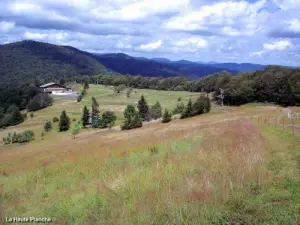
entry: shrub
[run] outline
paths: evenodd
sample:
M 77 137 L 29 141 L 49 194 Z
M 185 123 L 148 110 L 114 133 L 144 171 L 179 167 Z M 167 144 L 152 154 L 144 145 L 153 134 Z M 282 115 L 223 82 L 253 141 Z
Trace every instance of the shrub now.
M 59 122 L 59 118 L 57 117 L 53 117 L 53 121 L 52 119 L 53 123 Z
M 48 132 L 52 130 L 52 125 L 51 121 L 46 121 L 46 123 L 44 125 L 44 131 L 47 132 Z
M 32 118 L 34 117 L 34 113 L 32 111 L 30 114 L 31 119 Z
M 26 143 L 32 141 L 30 140 L 34 140 L 34 137 L 35 135 L 33 131 L 24 131 L 24 132 L 17 134 L 15 131 L 13 135 L 12 136 L 10 132 L 6 138 L 3 138 L 4 144 L 19 143 Z
M 158 154 L 159 152 L 159 150 L 157 146 L 152 146 L 148 148 L 148 149 L 151 154 Z
M 82 98 L 83 98 L 81 93 L 79 96 L 78 94 L 77 101 L 77 102 L 81 102 Z

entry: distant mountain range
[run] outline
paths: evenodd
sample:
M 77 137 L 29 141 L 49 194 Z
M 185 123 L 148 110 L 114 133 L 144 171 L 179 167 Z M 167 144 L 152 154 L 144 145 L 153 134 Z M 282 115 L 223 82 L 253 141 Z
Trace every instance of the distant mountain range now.
M 210 74 L 223 71 L 227 71 L 234 74 L 241 72 L 245 72 L 265 69 L 264 65 L 245 63 L 241 64 L 233 63 L 221 63 L 211 62 L 207 63 L 199 62 L 193 62 L 185 60 L 174 61 L 164 58 L 155 58 L 149 59 L 142 57 L 134 57 L 121 53 L 95 54 L 83 51 L 70 46 L 60 46 L 52 44 L 33 41 L 22 41 L 20 42 L 0 45 L 0 82 L 10 82 L 19 81 L 23 79 L 32 79 L 40 77 L 50 77 L 59 78 L 64 76 L 106 74 L 122 74 L 139 75 L 153 77 L 167 77 L 180 76 L 188 78 L 198 78 Z

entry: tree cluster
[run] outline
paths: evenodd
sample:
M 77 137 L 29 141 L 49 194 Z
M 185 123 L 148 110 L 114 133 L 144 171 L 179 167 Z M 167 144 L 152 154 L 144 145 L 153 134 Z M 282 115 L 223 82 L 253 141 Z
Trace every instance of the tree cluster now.
M 52 105 L 53 100 L 51 96 L 50 96 L 46 93 L 39 93 L 39 94 L 35 96 L 31 99 L 30 100 L 27 106 L 28 111 L 35 111 L 39 110 L 43 108 L 45 108 Z
M 210 112 L 211 107 L 211 103 L 210 100 L 208 96 L 201 95 L 197 100 L 193 103 L 191 99 L 189 99 L 189 100 L 183 111 L 181 113 L 181 117 L 179 118 L 183 119 Z
M 18 108 L 14 105 L 12 105 L 7 109 L 5 113 L 4 114 L 4 110 L 0 110 L 0 128 L 3 127 L 13 126 L 19 124 L 23 122 L 26 116 L 26 114 L 22 114 Z

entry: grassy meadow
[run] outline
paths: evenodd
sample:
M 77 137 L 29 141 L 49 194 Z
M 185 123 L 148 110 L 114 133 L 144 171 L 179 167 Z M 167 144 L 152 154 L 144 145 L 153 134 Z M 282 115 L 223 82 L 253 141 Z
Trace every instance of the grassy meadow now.
M 53 224 L 69 224 L 73 225 L 92 224 L 120 224 L 124 225 L 141 224 L 209 224 L 217 225 L 234 224 L 300 224 L 300 134 L 298 129 L 292 130 L 285 117 L 287 127 L 283 129 L 281 121 L 274 119 L 283 112 L 282 108 L 270 105 L 252 104 L 240 107 L 226 107 L 222 109 L 214 105 L 211 113 L 183 120 L 176 119 L 167 124 L 155 123 L 147 125 L 139 129 L 124 131 L 97 131 L 90 129 L 82 130 L 75 140 L 68 133 L 58 134 L 55 130 L 46 135 L 45 140 L 37 140 L 25 145 L 5 146 L 0 151 L 0 218 L 17 216 L 22 217 L 50 217 L 54 219 Z M 35 117 L 12 129 L 20 129 L 43 126 L 44 121 L 58 115 L 64 109 L 75 118 L 80 119 L 80 110 L 85 104 L 90 105 L 90 99 L 93 95 L 99 103 L 101 111 L 109 109 L 116 111 L 121 124 L 122 112 L 127 104 L 136 102 L 143 93 L 150 105 L 159 100 L 163 107 L 173 109 L 179 96 L 187 103 L 188 98 L 196 98 L 200 93 L 139 90 L 128 99 L 121 95 L 112 97 L 113 91 L 108 87 L 91 85 L 87 95 L 81 103 L 69 100 L 56 99 L 53 106 L 35 113 Z

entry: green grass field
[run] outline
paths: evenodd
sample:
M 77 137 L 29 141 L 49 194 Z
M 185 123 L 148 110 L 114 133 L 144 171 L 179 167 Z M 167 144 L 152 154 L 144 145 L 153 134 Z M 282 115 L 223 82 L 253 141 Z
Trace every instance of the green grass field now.
M 151 124 L 139 129 L 124 131 L 97 131 L 90 129 L 82 130 L 76 139 L 72 139 L 67 133 L 59 134 L 55 130 L 49 133 L 43 141 L 37 140 L 23 146 L 10 146 L 0 151 L 0 220 L 6 217 L 23 216 L 50 217 L 56 220 L 54 224 L 92 224 L 120 224 L 124 225 L 139 224 L 210 224 L 217 225 L 238 224 L 287 225 L 300 223 L 300 130 L 292 131 L 291 127 L 281 128 L 280 123 L 276 125 L 265 121 L 283 112 L 281 107 L 252 104 L 240 107 L 227 107 L 221 109 L 214 105 L 211 113 L 183 120 L 175 120 L 168 124 Z M 68 112 L 78 119 L 81 116 L 76 114 L 84 104 L 90 104 L 90 96 L 96 96 L 102 110 L 119 109 L 137 101 L 142 93 L 151 105 L 158 99 L 163 106 L 171 109 L 176 105 L 178 97 L 182 97 L 183 101 L 197 97 L 200 93 L 172 92 L 141 90 L 129 99 L 122 96 L 110 97 L 113 91 L 103 86 L 91 86 L 88 94 L 81 103 L 73 102 L 66 104 L 66 100 L 56 100 L 53 106 L 38 112 L 32 120 L 32 126 L 42 126 L 43 121 L 60 113 L 64 104 Z M 22 130 L 27 127 L 23 124 L 13 128 Z

